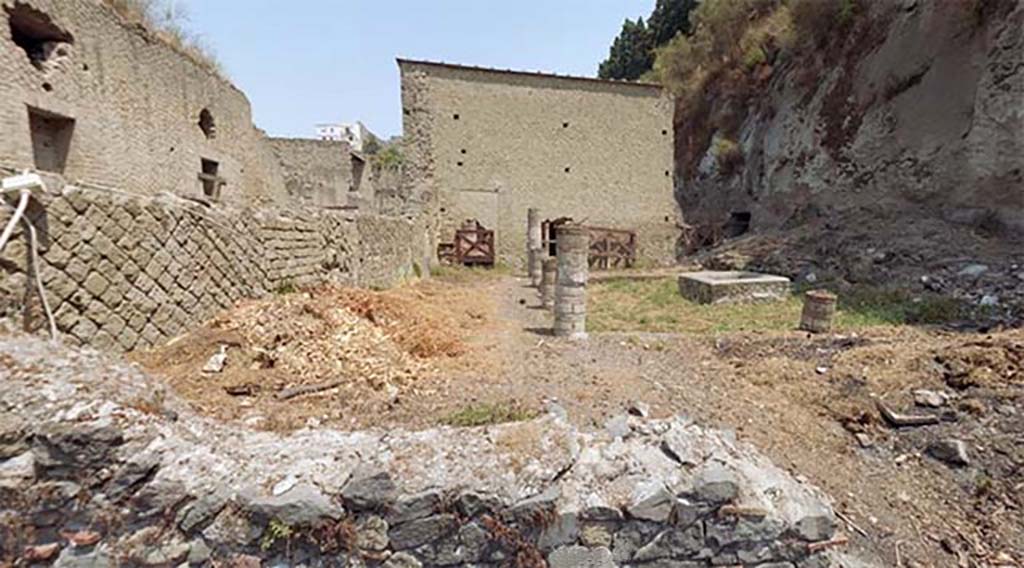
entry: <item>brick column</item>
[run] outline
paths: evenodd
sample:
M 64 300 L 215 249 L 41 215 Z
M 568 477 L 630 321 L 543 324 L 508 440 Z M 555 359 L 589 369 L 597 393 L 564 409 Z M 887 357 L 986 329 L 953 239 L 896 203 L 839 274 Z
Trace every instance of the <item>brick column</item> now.
M 538 208 L 529 208 L 527 212 L 528 213 L 527 226 L 527 263 L 528 273 L 531 283 L 535 287 L 539 285 L 541 277 L 541 263 L 543 259 L 541 227 L 540 213 Z
M 799 328 L 803 330 L 815 333 L 826 333 L 832 330 L 832 321 L 836 311 L 837 297 L 832 293 L 822 290 L 817 290 L 806 293 Z
M 574 339 L 583 339 L 587 337 L 585 324 L 586 314 L 586 284 L 588 277 L 588 264 L 589 234 L 583 226 L 566 224 L 558 228 L 557 237 L 557 273 L 554 308 L 554 332 L 556 336 Z
M 551 310 L 554 306 L 554 300 L 557 275 L 557 258 L 545 258 L 542 263 L 542 271 L 540 285 L 541 304 L 544 309 Z

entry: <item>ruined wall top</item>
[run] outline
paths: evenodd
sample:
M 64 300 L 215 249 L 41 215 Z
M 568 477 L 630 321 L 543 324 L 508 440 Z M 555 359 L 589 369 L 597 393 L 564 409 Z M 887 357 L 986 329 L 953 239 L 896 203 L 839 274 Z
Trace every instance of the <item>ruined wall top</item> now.
M 0 63 L 5 79 L 0 85 L 0 167 L 10 170 L 31 169 L 61 174 L 71 182 L 117 188 L 149 196 L 163 192 L 239 204 L 281 203 L 287 199 L 277 161 L 263 142 L 263 134 L 253 126 L 250 105 L 244 94 L 221 75 L 139 25 L 130 24 L 100 2 L 84 0 L 0 0 L 0 15 L 6 25 L 0 25 Z

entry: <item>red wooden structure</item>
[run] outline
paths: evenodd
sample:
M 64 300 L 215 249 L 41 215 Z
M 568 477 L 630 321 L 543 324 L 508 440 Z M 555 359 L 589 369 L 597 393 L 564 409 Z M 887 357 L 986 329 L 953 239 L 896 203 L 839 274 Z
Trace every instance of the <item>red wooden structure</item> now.
M 590 236 L 590 246 L 588 256 L 589 267 L 593 269 L 630 268 L 635 265 L 636 258 L 637 236 L 635 231 L 600 227 L 586 226 Z M 574 221 L 569 216 L 542 221 L 542 246 L 549 256 L 557 257 L 557 231 L 559 226 Z
M 453 242 L 438 244 L 438 256 L 440 260 L 459 265 L 474 266 L 493 266 L 495 262 L 495 235 L 493 230 L 487 229 L 476 220 L 468 220 L 455 233 Z

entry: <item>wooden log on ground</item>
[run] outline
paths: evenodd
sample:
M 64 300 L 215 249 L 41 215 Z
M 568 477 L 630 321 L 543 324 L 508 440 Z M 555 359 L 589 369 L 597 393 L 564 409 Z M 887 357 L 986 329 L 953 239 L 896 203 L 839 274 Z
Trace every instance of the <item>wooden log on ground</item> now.
M 301 385 L 284 389 L 278 392 L 276 396 L 277 400 L 287 400 L 298 396 L 320 392 L 341 386 L 345 382 L 342 380 L 334 380 L 325 382 L 308 385 Z

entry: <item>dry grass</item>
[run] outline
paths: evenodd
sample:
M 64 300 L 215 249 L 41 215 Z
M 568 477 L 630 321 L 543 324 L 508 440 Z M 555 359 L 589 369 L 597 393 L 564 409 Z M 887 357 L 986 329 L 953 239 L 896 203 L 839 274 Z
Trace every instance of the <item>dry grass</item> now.
M 203 37 L 188 29 L 189 17 L 183 7 L 175 0 L 103 0 L 103 3 L 128 22 L 141 25 L 170 45 L 188 56 L 197 63 L 221 76 L 225 75 L 223 67 L 210 46 L 206 42 Z

